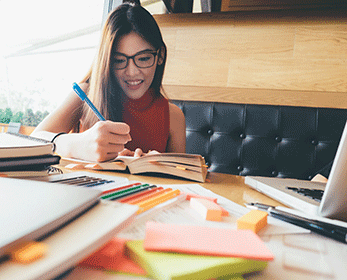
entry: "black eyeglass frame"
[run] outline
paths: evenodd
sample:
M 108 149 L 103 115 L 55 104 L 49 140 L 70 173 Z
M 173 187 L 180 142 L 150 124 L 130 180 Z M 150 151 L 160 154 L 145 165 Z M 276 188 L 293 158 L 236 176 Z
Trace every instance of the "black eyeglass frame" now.
M 128 56 L 122 53 L 120 53 L 116 52 L 113 56 L 113 58 L 114 60 L 117 55 L 124 56 L 126 59 L 126 64 L 124 67 L 120 68 L 115 67 L 115 69 L 118 70 L 122 70 L 128 67 L 129 63 L 129 60 L 132 59 L 135 65 L 139 68 L 144 69 L 152 67 L 155 63 L 155 59 L 158 54 L 159 56 L 159 50 L 161 49 L 158 49 L 154 51 L 152 50 L 144 50 L 139 52 L 132 56 Z M 153 64 L 149 66 L 144 67 L 142 66 L 138 66 L 135 60 L 135 57 L 142 54 L 150 54 L 154 55 L 154 57 Z M 115 63 L 113 63 L 114 65 L 115 66 Z

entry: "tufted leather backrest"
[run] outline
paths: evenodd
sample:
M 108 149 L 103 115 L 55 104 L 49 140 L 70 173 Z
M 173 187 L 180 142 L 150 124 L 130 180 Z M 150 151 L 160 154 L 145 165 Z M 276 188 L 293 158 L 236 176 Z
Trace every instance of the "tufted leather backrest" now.
M 201 154 L 205 159 L 211 171 L 245 176 L 250 175 L 277 177 L 285 177 L 303 179 L 311 179 L 314 174 L 334 159 L 337 148 L 347 117 L 347 109 L 340 109 L 260 105 L 170 100 L 181 108 L 186 118 L 186 126 L 187 140 L 186 153 Z

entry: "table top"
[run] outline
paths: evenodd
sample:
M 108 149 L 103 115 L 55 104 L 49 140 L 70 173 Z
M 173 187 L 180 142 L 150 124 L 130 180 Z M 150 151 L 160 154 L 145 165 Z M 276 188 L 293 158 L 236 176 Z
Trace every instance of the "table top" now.
M 347 268 L 344 264 L 347 259 L 347 252 L 343 244 L 331 239 L 315 234 L 282 234 L 261 236 L 266 245 L 275 254 L 275 260 L 268 263 L 268 267 L 263 272 L 249 275 L 244 275 L 244 279 L 297 279 L 301 280 L 320 279 L 344 279 L 347 272 Z M 255 201 L 276 206 L 285 206 L 273 199 L 251 188 L 244 183 L 244 177 L 240 176 L 210 172 L 205 183 L 200 183 L 188 180 L 158 175 L 159 176 L 132 175 L 125 172 L 116 172 L 96 171 L 88 170 L 88 172 L 128 178 L 131 181 L 138 181 L 153 184 L 197 184 L 242 206 L 246 203 Z M 100 277 L 102 272 L 95 270 L 89 271 L 81 270 L 77 270 L 66 278 L 66 280 L 89 279 L 95 273 L 100 273 Z M 64 172 L 72 172 L 77 170 L 68 170 L 60 166 Z
M 206 182 L 202 183 L 200 182 L 196 182 L 171 176 L 163 176 L 159 174 L 154 176 L 138 175 L 133 175 L 126 172 L 116 171 L 103 171 L 87 170 L 90 172 L 112 176 L 124 177 L 127 178 L 131 181 L 139 181 L 154 184 L 198 184 L 209 190 L 230 200 L 243 206 L 246 203 L 257 201 L 263 203 L 276 206 L 284 206 L 281 203 L 251 188 L 243 182 L 245 177 L 228 174 L 209 172 L 207 176 Z M 75 170 L 69 170 L 62 167 L 60 168 L 65 172 L 72 172 Z

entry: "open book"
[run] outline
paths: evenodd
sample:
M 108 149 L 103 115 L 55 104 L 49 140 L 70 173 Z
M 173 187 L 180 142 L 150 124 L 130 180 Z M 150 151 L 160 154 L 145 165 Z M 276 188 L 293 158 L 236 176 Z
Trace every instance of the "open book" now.
M 120 156 L 110 161 L 102 162 L 87 162 L 82 160 L 67 158 L 62 159 L 67 162 L 66 168 L 73 167 L 68 163 L 77 164 L 79 168 L 83 168 L 99 170 L 124 170 L 128 169 L 131 174 L 147 173 L 148 172 L 168 174 L 196 181 L 203 182 L 205 181 L 207 173 L 207 167 L 204 158 L 200 155 L 180 153 L 160 153 L 156 154 L 152 154 L 140 157 Z

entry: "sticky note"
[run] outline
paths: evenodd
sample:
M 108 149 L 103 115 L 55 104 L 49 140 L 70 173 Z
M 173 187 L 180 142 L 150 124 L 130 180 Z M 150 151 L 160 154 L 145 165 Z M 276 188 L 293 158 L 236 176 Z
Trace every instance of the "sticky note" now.
M 21 263 L 29 263 L 34 261 L 44 256 L 47 251 L 48 247 L 47 245 L 41 242 L 29 241 L 31 242 L 25 242 L 17 246 L 12 250 L 11 249 L 10 255 L 12 260 Z
M 131 240 L 126 243 L 128 254 L 131 259 L 135 261 L 149 273 L 153 279 L 215 279 L 228 279 L 234 275 L 238 275 L 263 270 L 267 265 L 266 261 L 229 257 L 212 256 L 185 254 L 146 251 L 143 246 L 143 240 Z M 209 240 L 211 242 L 211 236 Z
M 73 164 L 69 164 L 65 166 L 65 168 L 70 169 L 76 170 L 77 169 L 84 169 L 84 165 L 80 164 L 75 164 L 71 163 Z
M 213 201 L 213 202 L 217 203 L 217 198 L 208 197 L 204 196 L 201 196 L 197 194 L 187 193 L 186 196 L 186 200 L 190 200 L 192 198 L 201 198 Z
M 237 230 L 229 228 L 214 227 L 198 225 L 182 224 L 171 224 L 148 221 L 146 224 L 146 233 L 143 245 L 146 251 L 165 252 L 174 252 L 187 254 L 231 257 L 235 257 L 267 261 L 273 260 L 274 256 L 257 234 L 250 230 Z M 213 241 L 210 240 L 213 236 Z
M 98 170 L 103 169 L 100 165 L 95 163 L 90 163 L 92 164 L 87 164 L 85 167 L 85 168 L 90 169 L 94 169 Z
M 135 275 L 147 275 L 147 272 L 134 262 L 126 255 L 125 248 L 126 240 L 120 238 L 114 237 L 103 247 L 79 263 L 79 266 L 100 269 L 104 269 L 117 272 Z
M 237 229 L 247 229 L 251 230 L 256 233 L 258 232 L 267 225 L 267 219 L 268 213 L 264 211 L 256 210 L 251 210 L 251 211 L 241 217 L 237 220 Z
M 222 219 L 222 210 L 220 206 L 214 202 L 206 199 L 198 198 L 191 198 L 190 201 L 190 207 L 193 209 L 206 220 L 213 221 L 221 221 Z

